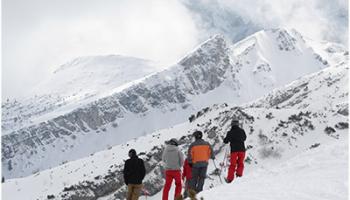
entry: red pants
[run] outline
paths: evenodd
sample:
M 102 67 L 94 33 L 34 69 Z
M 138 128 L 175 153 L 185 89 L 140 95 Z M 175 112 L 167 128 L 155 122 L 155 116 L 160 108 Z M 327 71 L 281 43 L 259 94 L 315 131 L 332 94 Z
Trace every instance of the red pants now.
M 235 171 L 237 176 L 242 176 L 243 174 L 244 166 L 245 152 L 232 152 L 230 156 L 230 166 L 228 172 L 227 179 L 230 183 L 232 180 L 233 182 Z
M 175 192 L 174 199 L 178 196 L 182 195 L 181 194 L 182 185 L 181 184 L 181 170 L 166 170 L 165 173 L 166 179 L 164 187 L 163 192 L 162 200 L 168 200 L 168 197 L 169 191 L 171 187 L 173 179 L 175 179 Z

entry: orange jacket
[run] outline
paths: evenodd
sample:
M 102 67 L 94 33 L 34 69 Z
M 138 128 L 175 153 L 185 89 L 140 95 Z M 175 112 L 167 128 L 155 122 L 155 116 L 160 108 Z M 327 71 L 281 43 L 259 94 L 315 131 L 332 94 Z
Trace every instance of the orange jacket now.
M 199 167 L 208 165 L 208 161 L 210 158 L 215 159 L 211 145 L 207 142 L 202 139 L 198 139 L 190 145 L 188 153 L 188 162 L 191 163 L 192 163 L 192 165 L 196 167 L 197 166 Z

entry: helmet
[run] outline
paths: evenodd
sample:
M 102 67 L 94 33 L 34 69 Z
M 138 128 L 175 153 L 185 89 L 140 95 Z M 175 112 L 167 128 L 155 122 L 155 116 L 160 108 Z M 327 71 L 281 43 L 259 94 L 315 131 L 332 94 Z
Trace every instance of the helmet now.
M 193 134 L 193 135 L 195 138 L 196 139 L 201 139 L 203 135 L 204 134 L 200 131 L 195 131 Z

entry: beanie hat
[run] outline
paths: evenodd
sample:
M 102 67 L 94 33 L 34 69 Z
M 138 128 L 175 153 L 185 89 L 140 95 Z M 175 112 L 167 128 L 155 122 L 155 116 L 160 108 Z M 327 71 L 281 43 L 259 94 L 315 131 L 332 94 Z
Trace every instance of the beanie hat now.
M 129 152 L 129 156 L 131 157 L 136 156 L 136 150 L 134 149 L 130 149 Z
M 173 138 L 171 139 L 170 139 L 168 143 L 172 145 L 178 146 L 179 143 L 177 139 Z
M 231 120 L 231 125 L 234 126 L 236 125 L 237 127 L 239 124 L 239 122 L 238 118 L 233 118 L 232 122 Z
M 204 134 L 200 131 L 195 131 L 193 134 L 193 136 L 197 139 L 201 139 L 203 135 Z

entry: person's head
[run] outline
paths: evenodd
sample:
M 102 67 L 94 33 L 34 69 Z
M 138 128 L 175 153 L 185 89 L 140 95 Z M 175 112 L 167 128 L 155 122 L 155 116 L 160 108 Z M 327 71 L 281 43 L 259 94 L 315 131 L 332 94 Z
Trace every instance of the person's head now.
M 201 131 L 195 131 L 193 134 L 194 138 L 197 140 L 202 138 L 203 134 Z
M 130 158 L 136 156 L 137 154 L 136 155 L 136 150 L 134 149 L 130 149 L 128 154 Z
M 231 126 L 239 126 L 239 122 L 238 118 L 234 118 L 231 122 Z
M 177 139 L 173 138 L 169 140 L 168 144 L 176 146 L 178 146 L 179 143 Z

